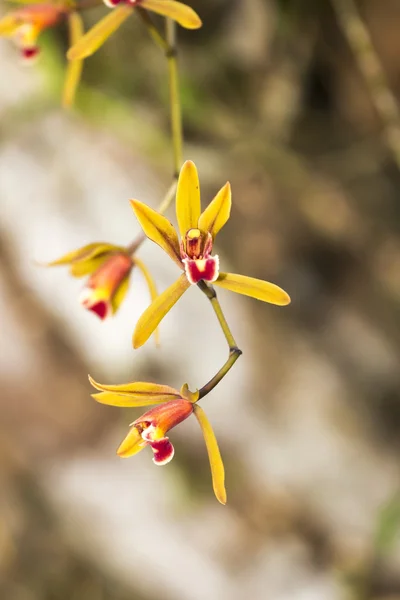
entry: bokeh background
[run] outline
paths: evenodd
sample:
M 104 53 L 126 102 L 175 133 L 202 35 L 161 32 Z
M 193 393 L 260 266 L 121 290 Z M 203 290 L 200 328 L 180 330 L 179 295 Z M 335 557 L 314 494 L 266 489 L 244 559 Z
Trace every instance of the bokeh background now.
M 182 95 L 186 142 L 184 154 L 198 165 L 204 204 L 228 179 L 232 183 L 234 206 L 231 221 L 218 238 L 218 251 L 225 269 L 277 282 L 292 295 L 291 307 L 278 308 L 220 291 L 220 299 L 243 354 L 233 370 L 203 403 L 219 440 L 227 471 L 228 505 L 220 506 L 213 496 L 206 451 L 195 420 L 184 423 L 170 434 L 177 450 L 172 464 L 156 470 L 147 451 L 126 462 L 114 454 L 130 423 L 139 413 L 96 405 L 86 375 L 111 383 L 146 379 L 177 386 L 187 381 L 192 389 L 202 386 L 226 360 L 226 345 L 207 300 L 193 288 L 185 295 L 161 325 L 162 347 L 157 351 L 151 342 L 135 353 L 130 346 L 134 323 L 148 303 L 147 289 L 135 272 L 128 299 L 114 318 L 102 324 L 77 303 L 82 282 L 70 279 L 65 269 L 45 269 L 37 265 L 94 240 L 128 243 L 140 230 L 127 200 L 133 196 L 156 207 L 169 185 L 171 168 L 165 60 L 135 16 L 86 64 L 76 110 L 68 115 L 59 108 L 67 34 L 62 27 L 44 36 L 44 56 L 36 68 L 21 67 L 16 51 L 6 39 L 0 42 L 0 600 L 281 600 L 400 599 L 400 443 L 400 162 L 397 102 L 400 94 L 400 2 L 389 0 L 191 0 L 205 24 L 198 32 L 179 31 Z M 163 290 L 173 281 L 177 268 L 150 241 L 139 251 Z M 106 10 L 100 7 L 84 13 L 88 27 Z

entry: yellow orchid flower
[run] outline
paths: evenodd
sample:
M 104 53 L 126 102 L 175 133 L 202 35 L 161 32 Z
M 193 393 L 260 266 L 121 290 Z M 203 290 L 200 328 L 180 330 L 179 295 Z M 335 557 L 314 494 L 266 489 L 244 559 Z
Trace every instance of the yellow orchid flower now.
M 173 0 L 104 0 L 105 5 L 115 9 L 98 22 L 75 44 L 70 49 L 67 54 L 67 58 L 71 60 L 82 59 L 90 56 L 98 50 L 105 42 L 128 18 L 133 12 L 136 6 L 151 11 L 174 20 L 183 27 L 189 29 L 196 29 L 201 27 L 202 23 L 200 18 L 194 10 L 188 6 L 180 2 Z
M 102 320 L 115 313 L 124 299 L 128 291 L 130 274 L 134 266 L 138 267 L 144 276 L 150 292 L 151 299 L 155 300 L 157 296 L 156 286 L 149 272 L 140 259 L 129 254 L 125 248 L 106 243 L 92 243 L 69 253 L 54 261 L 50 262 L 47 266 L 69 266 L 71 275 L 77 277 L 90 276 L 80 296 L 80 301 L 83 306 L 94 313 Z
M 65 18 L 68 22 L 70 45 L 77 43 L 83 34 L 83 25 L 81 17 L 73 8 L 72 4 L 68 2 L 62 3 L 42 3 L 32 4 L 27 0 L 22 0 L 25 5 L 11 12 L 0 19 L 0 37 L 12 37 L 20 49 L 24 62 L 30 63 L 39 56 L 40 50 L 37 39 L 44 30 L 55 26 Z M 67 65 L 62 102 L 64 107 L 72 106 L 83 66 L 82 60 L 74 60 Z
M 223 288 L 267 302 L 282 306 L 290 304 L 290 298 L 284 290 L 272 283 L 237 274 L 219 272 L 219 257 L 212 254 L 213 243 L 217 234 L 229 219 L 231 207 L 231 191 L 229 182 L 225 184 L 205 210 L 201 213 L 200 190 L 197 170 L 193 162 L 187 160 L 181 169 L 178 182 L 176 198 L 176 212 L 180 235 L 180 241 L 174 227 L 165 217 L 143 203 L 132 199 L 131 204 L 137 218 L 146 236 L 161 247 L 183 271 L 179 278 L 157 298 L 140 317 L 133 335 L 133 344 L 136 349 L 143 345 L 162 319 L 189 287 L 202 281 L 212 283 Z
M 199 395 L 190 393 L 185 384 L 180 391 L 165 385 L 143 382 L 134 382 L 117 385 L 104 385 L 96 382 L 89 376 L 90 383 L 100 392 L 92 395 L 95 400 L 103 404 L 121 407 L 135 407 L 153 405 L 158 405 L 146 412 L 131 424 L 131 428 L 117 450 L 118 455 L 125 458 L 135 455 L 147 446 L 151 447 L 154 455 L 153 462 L 157 465 L 164 465 L 171 461 L 174 455 L 174 448 L 166 434 L 171 429 L 186 419 L 193 413 L 199 422 L 205 441 L 210 463 L 214 491 L 219 503 L 226 504 L 225 477 L 224 467 L 216 438 L 211 426 L 202 408 L 196 404 Z

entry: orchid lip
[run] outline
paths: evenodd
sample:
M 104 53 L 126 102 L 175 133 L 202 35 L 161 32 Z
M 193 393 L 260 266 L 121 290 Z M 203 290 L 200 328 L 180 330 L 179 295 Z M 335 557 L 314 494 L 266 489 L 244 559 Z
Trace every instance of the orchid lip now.
M 101 320 L 105 320 L 109 316 L 111 312 L 111 308 L 109 303 L 103 299 L 97 299 L 93 298 L 94 290 L 90 288 L 85 287 L 80 296 L 79 300 L 83 307 L 95 313 Z
M 189 282 L 193 285 L 198 283 L 199 281 L 203 280 L 211 283 L 216 281 L 219 276 L 219 255 L 211 256 L 201 259 L 191 259 L 187 258 L 183 259 L 185 270 L 185 272 Z

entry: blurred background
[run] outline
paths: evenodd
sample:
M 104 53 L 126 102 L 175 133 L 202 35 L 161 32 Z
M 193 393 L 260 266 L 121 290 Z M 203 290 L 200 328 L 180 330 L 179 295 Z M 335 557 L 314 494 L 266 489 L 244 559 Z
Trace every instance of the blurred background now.
M 232 182 L 234 207 L 231 220 L 216 244 L 224 269 L 270 280 L 284 287 L 293 298 L 290 307 L 279 308 L 221 291 L 220 300 L 243 354 L 233 370 L 202 403 L 214 427 L 226 465 L 228 504 L 223 508 L 213 496 L 206 450 L 196 422 L 189 419 L 170 434 L 176 449 L 174 461 L 161 470 L 153 467 L 149 451 L 124 461 L 114 454 L 130 423 L 142 412 L 98 406 L 91 398 L 87 374 L 106 384 L 149 379 L 178 387 L 187 381 L 192 389 L 202 386 L 226 360 L 227 348 L 210 306 L 196 289 L 188 291 L 162 323 L 160 351 L 150 342 L 135 353 L 130 344 L 135 322 L 148 303 L 148 293 L 140 274 L 134 272 L 128 297 L 118 315 L 103 324 L 78 304 L 82 282 L 71 279 L 65 269 L 45 269 L 38 265 L 94 240 L 128 244 L 140 230 L 127 200 L 133 196 L 156 207 L 170 184 L 171 161 L 165 60 L 135 16 L 87 62 L 75 112 L 67 114 L 59 108 L 67 36 L 63 26 L 45 35 L 42 61 L 32 68 L 21 67 L 16 49 L 6 40 L 0 40 L 0 339 L 0 600 L 243 600 L 281 600 L 400 599 L 400 371 L 400 122 L 397 105 L 400 94 L 400 2 L 389 0 L 191 0 L 205 24 L 198 32 L 179 31 L 186 157 L 197 162 L 204 206 L 228 179 Z M 176 278 L 176 266 L 150 241 L 139 251 L 162 291 Z M 84 12 L 87 26 L 96 22 L 106 10 L 99 8 Z

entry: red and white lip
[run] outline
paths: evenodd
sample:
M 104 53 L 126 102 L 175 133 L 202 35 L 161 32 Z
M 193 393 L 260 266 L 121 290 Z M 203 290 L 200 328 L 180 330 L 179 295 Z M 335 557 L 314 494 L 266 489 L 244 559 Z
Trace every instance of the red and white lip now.
M 210 256 L 202 259 L 196 259 L 184 258 L 183 260 L 186 276 L 191 284 L 196 284 L 202 280 L 209 282 L 213 282 L 217 280 L 219 275 L 219 259 L 218 254 L 214 256 Z
M 103 299 L 100 299 L 96 293 L 96 290 L 89 287 L 85 287 L 80 296 L 79 300 L 83 307 L 91 311 L 97 315 L 101 320 L 105 320 L 109 316 L 111 315 L 112 311 L 110 303 Z

